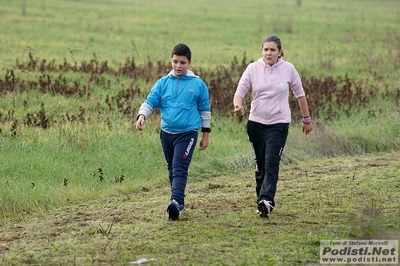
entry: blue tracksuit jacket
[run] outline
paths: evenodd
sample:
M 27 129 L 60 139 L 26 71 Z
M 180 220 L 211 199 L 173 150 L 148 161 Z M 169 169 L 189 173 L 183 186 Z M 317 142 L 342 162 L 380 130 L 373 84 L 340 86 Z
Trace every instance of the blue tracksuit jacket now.
M 210 109 L 208 89 L 204 81 L 190 71 L 186 74 L 178 78 L 173 75 L 171 71 L 168 75 L 163 77 L 156 82 L 150 92 L 147 98 L 140 108 L 139 114 L 144 114 L 146 118 L 150 115 L 155 108 L 160 108 L 161 114 L 161 129 L 169 133 L 177 133 L 194 130 L 198 131 L 202 127 L 210 128 Z

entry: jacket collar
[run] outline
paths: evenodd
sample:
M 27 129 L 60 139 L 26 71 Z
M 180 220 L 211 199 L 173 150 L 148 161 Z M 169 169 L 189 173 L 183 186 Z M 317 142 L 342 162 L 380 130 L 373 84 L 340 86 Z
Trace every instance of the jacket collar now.
M 188 70 L 186 74 L 181 77 L 199 77 L 195 75 L 193 71 L 189 70 Z M 168 76 L 170 76 L 177 77 L 174 75 L 174 71 L 172 69 L 168 74 Z

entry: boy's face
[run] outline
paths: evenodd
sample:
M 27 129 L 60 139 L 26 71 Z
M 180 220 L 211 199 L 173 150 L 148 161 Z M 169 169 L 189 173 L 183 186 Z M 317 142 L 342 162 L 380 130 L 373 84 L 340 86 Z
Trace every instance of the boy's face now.
M 186 56 L 174 55 L 173 56 L 171 60 L 172 66 L 172 68 L 174 71 L 175 76 L 180 77 L 185 74 L 186 74 L 191 64 L 191 61 L 188 60 Z

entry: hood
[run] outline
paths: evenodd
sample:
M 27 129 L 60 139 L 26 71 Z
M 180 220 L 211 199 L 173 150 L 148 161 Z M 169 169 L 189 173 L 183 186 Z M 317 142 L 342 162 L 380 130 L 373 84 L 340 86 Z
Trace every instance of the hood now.
M 282 58 L 278 58 L 278 62 L 273 65 L 274 66 L 267 65 L 264 61 L 262 57 L 258 59 L 257 62 L 261 64 L 263 65 L 261 66 L 268 67 L 277 67 L 284 63 L 285 62 Z
M 195 75 L 194 72 L 193 72 L 190 70 L 188 70 L 186 74 L 181 77 L 183 77 L 187 76 L 188 77 L 199 77 Z M 168 74 L 168 76 L 172 76 L 176 77 L 174 74 L 174 70 L 171 70 Z

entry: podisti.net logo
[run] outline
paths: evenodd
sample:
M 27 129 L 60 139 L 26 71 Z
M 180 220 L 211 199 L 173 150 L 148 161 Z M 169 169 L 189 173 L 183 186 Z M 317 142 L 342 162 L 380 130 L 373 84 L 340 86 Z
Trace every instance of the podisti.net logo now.
M 323 264 L 399 264 L 399 253 L 398 240 L 320 240 L 320 263 Z

